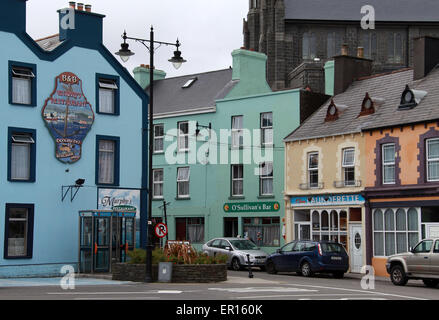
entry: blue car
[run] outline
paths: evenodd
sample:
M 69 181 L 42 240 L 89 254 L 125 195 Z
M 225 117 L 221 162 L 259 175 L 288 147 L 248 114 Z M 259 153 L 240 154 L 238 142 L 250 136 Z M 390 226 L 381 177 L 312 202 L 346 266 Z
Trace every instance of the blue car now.
M 268 257 L 266 263 L 266 272 L 273 274 L 280 272 L 295 272 L 306 277 L 310 277 L 315 273 L 332 273 L 335 278 L 342 278 L 349 268 L 349 258 L 347 253 L 342 244 L 334 242 L 294 241 L 287 244 Z

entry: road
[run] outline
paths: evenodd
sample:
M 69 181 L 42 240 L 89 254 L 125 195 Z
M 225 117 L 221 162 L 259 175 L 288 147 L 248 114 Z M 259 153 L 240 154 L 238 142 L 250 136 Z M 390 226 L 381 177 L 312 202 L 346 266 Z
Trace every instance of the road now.
M 63 290 L 60 285 L 60 279 L 0 279 L 0 300 L 149 300 L 153 301 L 166 300 L 183 300 L 187 301 L 200 300 L 260 301 L 275 300 L 439 300 L 439 288 L 433 289 L 424 287 L 421 281 L 410 281 L 406 287 L 396 287 L 389 281 L 375 281 L 375 290 L 364 290 L 361 286 L 361 279 L 357 278 L 334 279 L 329 276 L 318 276 L 310 278 L 306 278 L 292 274 L 283 274 L 271 275 L 264 272 L 253 271 L 254 278 L 250 279 L 246 271 L 237 272 L 229 271 L 227 281 L 219 283 L 197 284 L 154 283 L 150 284 L 79 278 L 75 282 L 75 289 Z

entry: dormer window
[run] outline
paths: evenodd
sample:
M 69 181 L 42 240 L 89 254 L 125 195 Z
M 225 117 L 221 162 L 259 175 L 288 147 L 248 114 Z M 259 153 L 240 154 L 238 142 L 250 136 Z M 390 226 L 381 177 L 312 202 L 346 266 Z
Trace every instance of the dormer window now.
M 325 122 L 332 121 L 333 121 L 337 120 L 339 115 L 338 116 L 338 111 L 337 107 L 332 99 L 331 102 L 328 108 L 327 113 L 325 120 Z
M 361 111 L 359 115 L 360 116 L 368 115 L 371 114 L 375 113 L 375 105 L 373 100 L 369 95 L 367 92 L 366 95 L 363 101 Z
M 401 98 L 401 102 L 399 108 L 401 110 L 412 109 L 418 105 L 421 101 L 427 94 L 427 92 L 426 91 L 418 90 L 413 90 L 407 85 L 403 93 Z

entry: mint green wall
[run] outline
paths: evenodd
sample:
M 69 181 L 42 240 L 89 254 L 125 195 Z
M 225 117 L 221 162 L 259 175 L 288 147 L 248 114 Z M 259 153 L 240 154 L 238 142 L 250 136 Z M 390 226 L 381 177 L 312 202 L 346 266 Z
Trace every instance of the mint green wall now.
M 335 66 L 335 62 L 333 60 L 326 62 L 326 63 L 324 67 L 325 69 L 325 94 L 328 95 L 333 96 L 334 94 L 334 84 Z

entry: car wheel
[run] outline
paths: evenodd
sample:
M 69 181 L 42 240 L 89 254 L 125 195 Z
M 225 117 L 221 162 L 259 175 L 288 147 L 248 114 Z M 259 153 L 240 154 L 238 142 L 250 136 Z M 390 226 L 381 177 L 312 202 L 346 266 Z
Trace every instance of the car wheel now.
M 232 264 L 232 269 L 235 271 L 240 271 L 242 268 L 238 258 L 233 258 L 232 261 L 231 266 Z
M 344 277 L 344 272 L 334 272 L 333 274 L 334 278 L 339 279 L 345 278 Z
M 391 268 L 390 277 L 393 284 L 399 286 L 403 286 L 407 284 L 408 280 L 408 279 L 402 266 L 400 265 L 396 265 Z
M 277 272 L 277 271 L 273 262 L 271 261 L 269 261 L 266 266 L 266 269 L 267 273 L 272 274 L 276 274 Z
M 308 262 L 304 262 L 301 267 L 301 272 L 304 277 L 311 277 L 313 273 L 312 274 L 311 266 Z
M 436 288 L 438 286 L 439 282 L 439 280 L 429 279 L 423 279 L 423 283 L 426 284 L 424 285 L 430 288 Z

